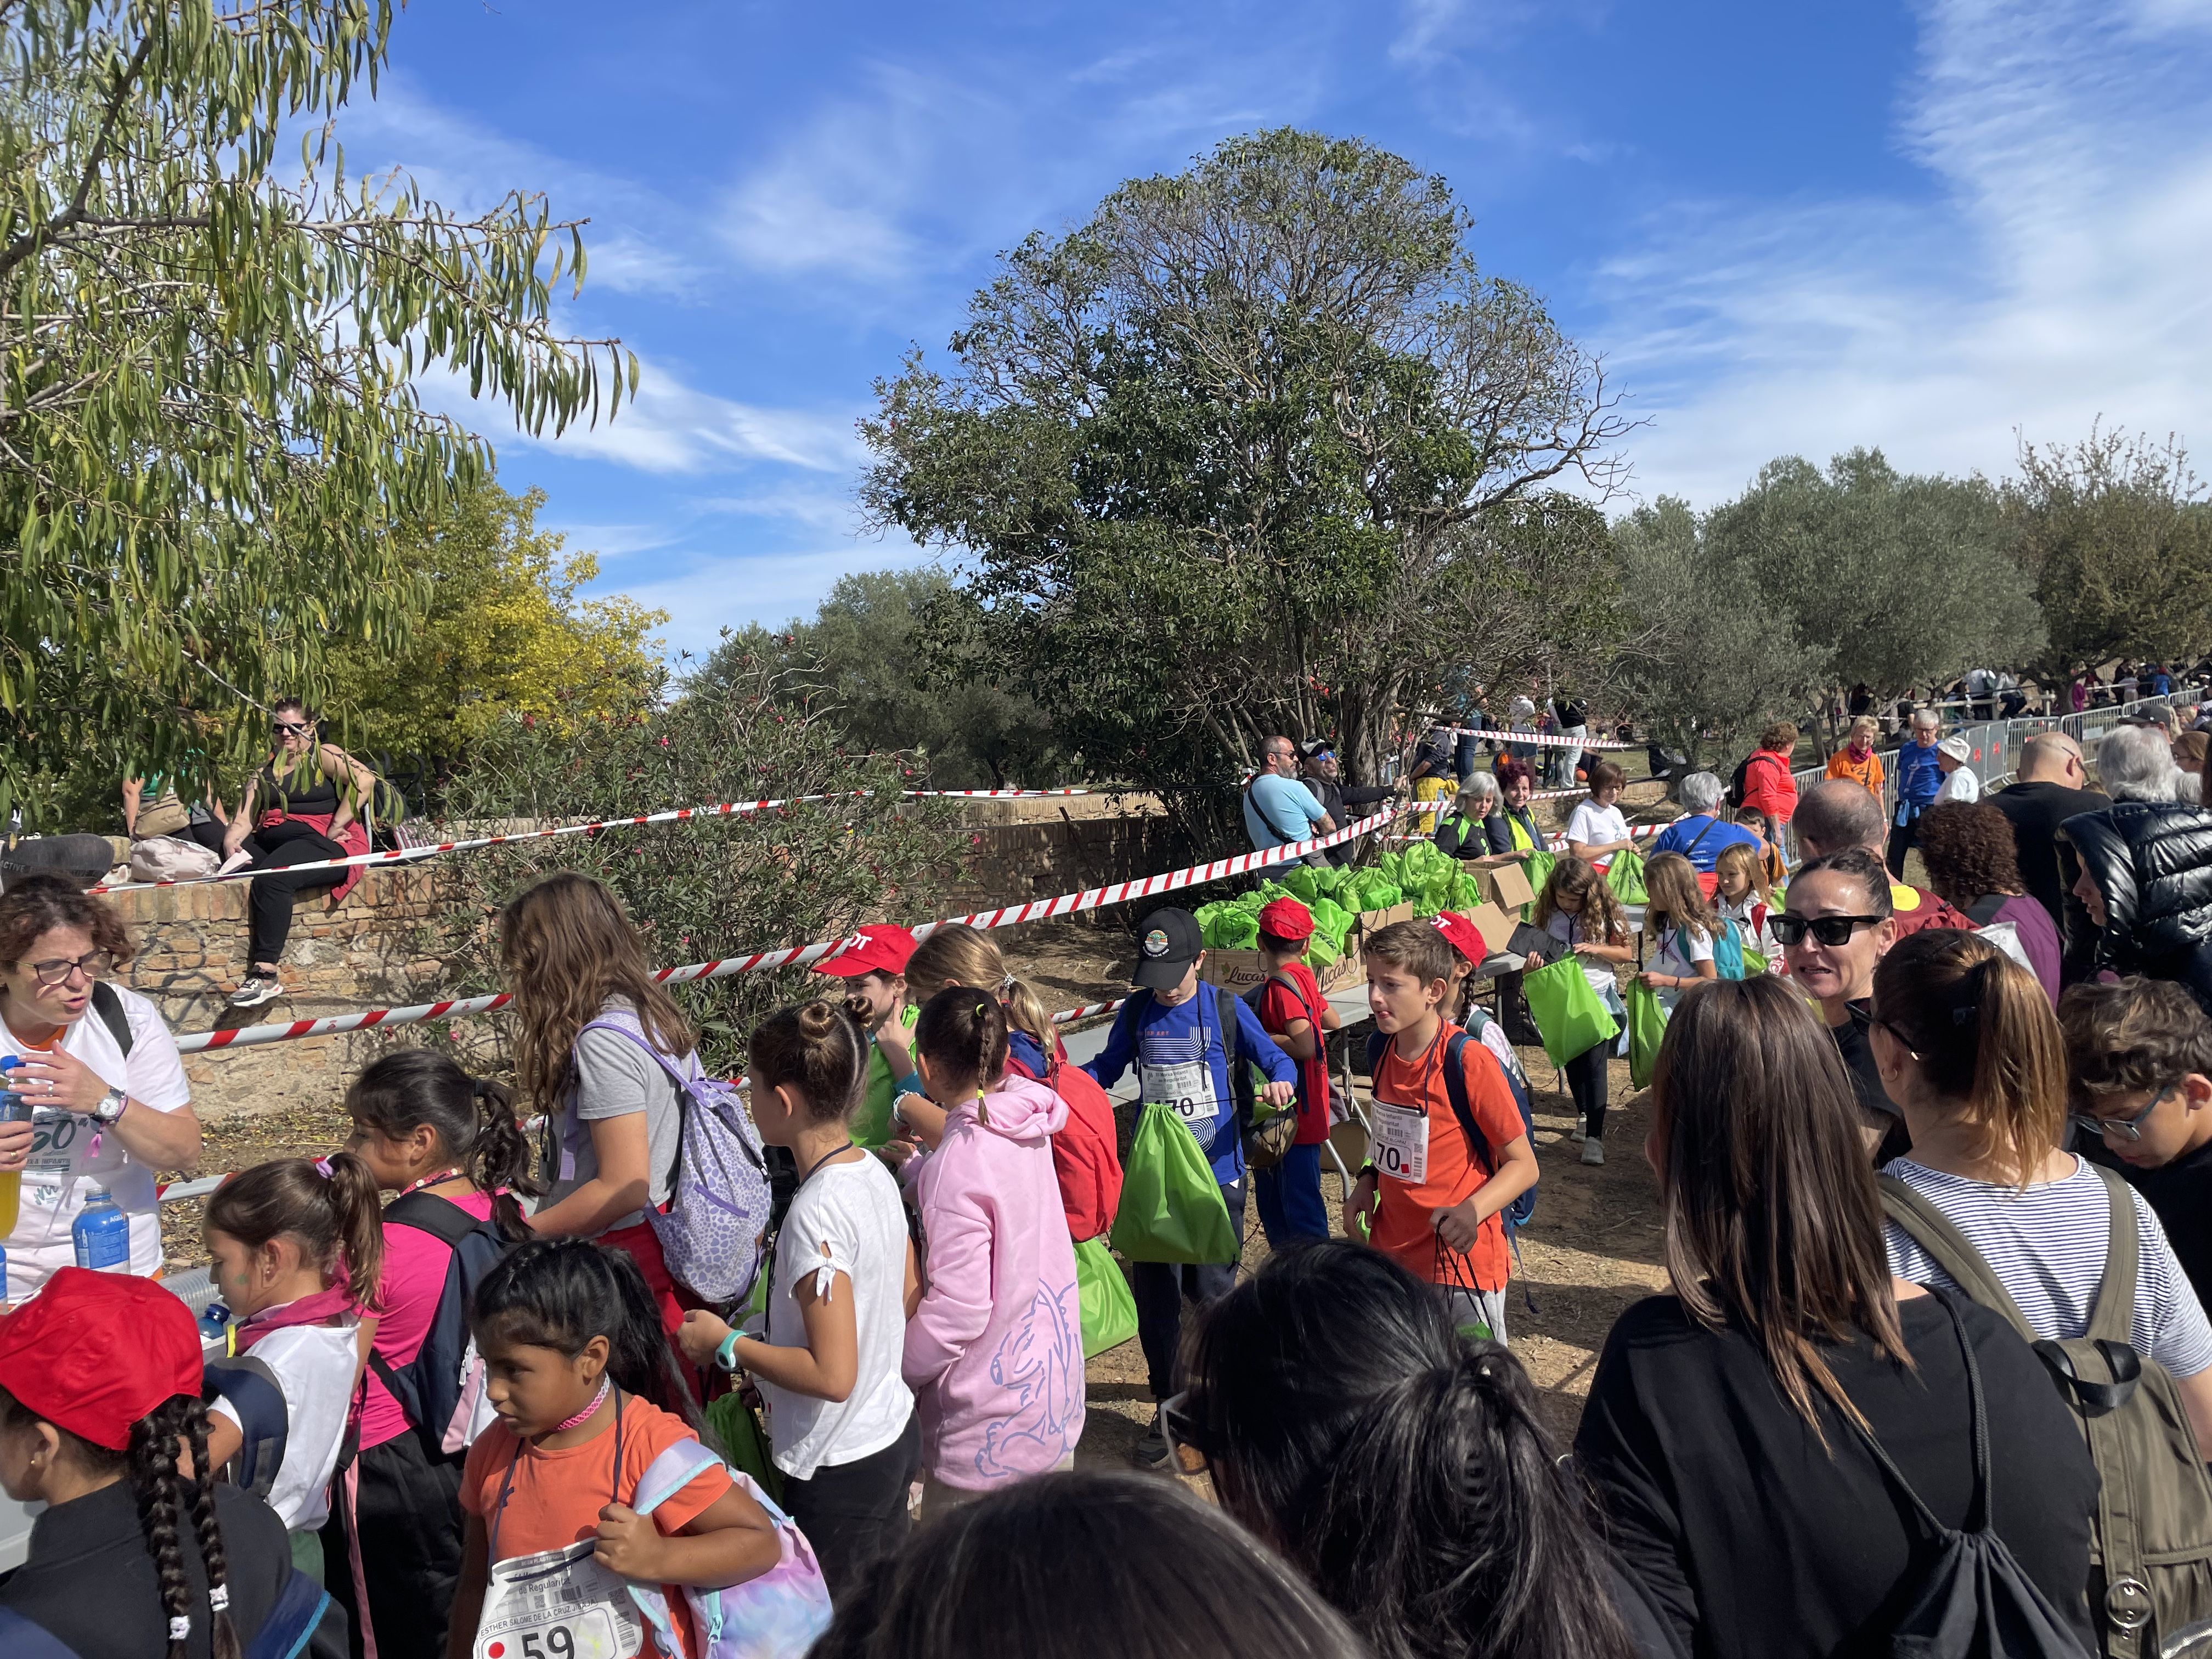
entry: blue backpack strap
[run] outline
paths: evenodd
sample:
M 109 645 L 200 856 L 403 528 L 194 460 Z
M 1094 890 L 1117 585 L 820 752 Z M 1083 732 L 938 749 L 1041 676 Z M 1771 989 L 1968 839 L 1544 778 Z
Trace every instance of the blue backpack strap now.
M 322 1587 L 295 1568 L 246 1650 L 246 1659 L 295 1659 L 306 1651 L 333 1606 L 332 1599 Z M 346 1638 L 340 1632 L 337 1642 L 342 1648 Z
M 1216 1018 L 1221 1028 L 1220 1037 L 1224 1067 L 1239 1132 L 1251 1126 L 1255 1104 L 1249 1063 L 1244 1057 L 1241 1030 L 1237 1014 L 1237 996 L 1225 987 L 1214 987 Z
M 688 1437 L 674 1442 L 656 1456 L 639 1480 L 629 1506 L 640 1516 L 648 1516 L 660 1504 L 708 1469 L 725 1467 L 723 1459 L 696 1438 Z
M 76 1652 L 37 1623 L 8 1608 L 0 1607 L 0 1652 L 9 1656 L 9 1659 L 80 1659 Z
M 248 1354 L 209 1359 L 204 1367 L 205 1389 L 229 1402 L 240 1418 L 241 1444 L 233 1461 L 236 1484 L 265 1499 L 281 1468 L 289 1437 L 289 1411 L 281 1388 L 267 1364 Z

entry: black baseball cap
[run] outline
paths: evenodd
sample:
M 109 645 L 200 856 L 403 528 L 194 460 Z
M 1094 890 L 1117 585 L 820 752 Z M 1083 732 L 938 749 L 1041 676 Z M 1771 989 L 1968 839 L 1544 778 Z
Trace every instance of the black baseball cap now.
M 1204 949 L 1201 931 L 1194 916 L 1188 910 L 1168 906 L 1147 914 L 1138 927 L 1138 957 L 1129 976 L 1133 985 L 1155 991 L 1176 988 Z

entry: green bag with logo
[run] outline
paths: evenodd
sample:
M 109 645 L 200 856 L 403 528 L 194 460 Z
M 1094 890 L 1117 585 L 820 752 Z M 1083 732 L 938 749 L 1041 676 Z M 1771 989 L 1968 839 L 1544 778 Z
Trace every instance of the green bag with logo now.
M 1087 1359 L 1130 1340 L 1138 1333 L 1137 1314 L 1131 1289 L 1120 1266 L 1114 1260 L 1103 1237 L 1077 1243 L 1074 1248 L 1085 1356 Z
M 1605 878 L 1615 897 L 1624 904 L 1641 904 L 1648 902 L 1644 861 L 1633 848 L 1626 848 L 1613 854 Z
M 1230 1264 L 1239 1259 L 1238 1242 L 1218 1185 L 1199 1141 L 1170 1105 L 1161 1102 L 1145 1103 L 1129 1157 L 1125 1160 L 1122 1194 L 1110 1238 L 1113 1249 L 1127 1261 L 1200 1264 Z
M 1619 1034 L 1619 1024 L 1589 981 L 1578 959 L 1570 957 L 1523 975 L 1522 994 L 1552 1062 L 1559 1066 L 1599 1043 L 1610 1042 Z
M 1632 981 L 1626 989 L 1625 1000 L 1630 1039 L 1630 1058 L 1632 1086 L 1638 1091 L 1649 1086 L 1655 1070 L 1656 1056 L 1664 1034 L 1668 1016 L 1656 992 Z

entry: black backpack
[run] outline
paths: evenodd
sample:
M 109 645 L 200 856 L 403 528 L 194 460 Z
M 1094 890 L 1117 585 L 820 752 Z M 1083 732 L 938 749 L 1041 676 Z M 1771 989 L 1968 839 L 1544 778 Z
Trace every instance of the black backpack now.
M 1990 1463 L 1982 1381 L 1972 1346 L 1950 1295 L 1932 1291 L 1948 1314 L 1961 1349 L 1969 1399 L 1976 1486 L 1964 1529 L 1947 1528 L 1928 1508 L 1866 1426 L 1854 1419 L 1844 1419 L 1917 1518 L 1924 1537 L 1913 1559 L 1925 1564 L 1903 1600 L 1904 1610 L 1887 1633 L 1887 1650 L 1897 1659 L 2087 1659 L 2081 1641 L 1990 1524 Z
M 203 1396 L 210 1405 L 218 1398 L 227 1401 L 240 1419 L 241 1444 L 223 1471 L 233 1483 L 266 1501 L 283 1462 L 289 1440 L 289 1411 L 280 1383 L 268 1364 L 247 1353 L 207 1358 L 204 1369 Z
M 444 1242 L 453 1252 L 445 1282 L 428 1331 L 413 1360 L 396 1368 L 372 1347 L 368 1364 L 398 1402 L 422 1439 L 426 1453 L 434 1462 L 449 1457 L 467 1445 L 449 1443 L 469 1395 L 469 1371 L 476 1364 L 468 1313 L 477 1285 L 514 1245 L 493 1220 L 481 1220 L 452 1200 L 425 1190 L 403 1195 L 383 1211 L 383 1224 L 411 1226 Z
M 1470 1018 L 1479 1023 L 1471 1030 L 1456 1030 L 1448 1042 L 1442 1070 L 1449 1102 L 1473 1155 L 1494 1174 L 1498 1168 L 1496 1155 L 1474 1120 L 1466 1090 L 1464 1052 L 1470 1039 L 1480 1042 L 1480 1031 L 1489 1018 L 1479 1010 L 1469 1010 Z M 1527 1134 L 1533 1143 L 1534 1127 L 1530 1091 L 1516 1057 L 1514 1066 L 1500 1067 L 1512 1092 Z M 1525 1225 L 1533 1216 L 1539 1188 L 1532 1185 L 1501 1212 L 1509 1229 Z M 1367 1070 L 1370 1080 L 1391 1037 L 1379 1031 L 1369 1035 L 1367 1048 Z
M 1751 757 L 1747 755 L 1733 770 L 1726 792 L 1726 802 L 1731 808 L 1740 808 L 1743 805 Z

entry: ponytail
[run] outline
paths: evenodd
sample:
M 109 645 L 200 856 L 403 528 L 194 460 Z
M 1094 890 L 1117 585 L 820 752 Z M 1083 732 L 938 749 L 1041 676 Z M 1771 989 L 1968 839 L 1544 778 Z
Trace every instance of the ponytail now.
M 356 1124 L 396 1141 L 427 1126 L 438 1141 L 440 1161 L 459 1167 L 478 1191 L 493 1195 L 495 1219 L 506 1237 L 519 1241 L 531 1236 L 515 1193 L 535 1194 L 532 1148 L 514 1113 L 512 1091 L 503 1084 L 473 1078 L 448 1054 L 434 1048 L 410 1048 L 386 1054 L 364 1069 L 348 1090 L 344 1106 Z
M 383 1249 L 380 1193 L 368 1164 L 350 1152 L 340 1152 L 321 1160 L 286 1159 L 261 1164 L 227 1181 L 209 1198 L 205 1224 L 256 1250 L 282 1235 L 298 1239 L 305 1257 L 320 1268 L 327 1282 L 343 1275 L 355 1304 L 369 1312 L 381 1309 L 380 1274 Z
M 501 1232 L 511 1241 L 520 1242 L 534 1236 L 522 1210 L 517 1194 L 537 1192 L 531 1145 L 515 1115 L 512 1091 L 501 1082 L 479 1079 L 472 1082 L 472 1098 L 478 1113 L 478 1131 L 466 1158 L 465 1173 L 472 1187 L 492 1196 L 494 1218 Z
M 1010 1028 L 1022 1030 L 1037 1042 L 1046 1054 L 1048 1070 L 1058 1044 L 1057 1030 L 1041 996 L 1029 983 L 1009 974 L 1003 978 L 999 987 L 1000 998 Z
M 1923 929 L 1895 945 L 1877 966 L 1873 984 L 1876 1009 L 1918 1060 L 1929 1083 L 1980 1134 L 1976 1157 L 1991 1161 L 2003 1176 L 2023 1188 L 2047 1154 L 2061 1144 L 2068 1096 L 2063 1035 L 2039 981 L 1984 938 L 1960 930 Z
M 981 1095 L 1004 1074 L 1008 1054 L 1006 1015 L 994 996 L 956 984 L 939 991 L 922 1006 L 915 1028 L 915 1050 L 930 1062 L 933 1085 L 951 1096 Z

